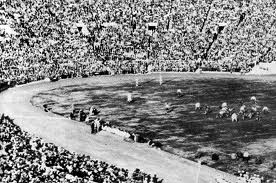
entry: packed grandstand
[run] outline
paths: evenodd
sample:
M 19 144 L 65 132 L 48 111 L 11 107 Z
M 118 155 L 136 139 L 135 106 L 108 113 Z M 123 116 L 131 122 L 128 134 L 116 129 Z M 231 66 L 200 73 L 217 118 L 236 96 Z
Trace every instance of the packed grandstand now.
M 0 40 L 1 44 L 0 69 L 0 90 L 16 84 L 22 84 L 47 78 L 59 78 L 86 77 L 101 74 L 134 74 L 158 71 L 194 72 L 199 68 L 206 71 L 248 72 L 258 63 L 275 61 L 276 55 L 275 43 L 276 29 L 276 0 L 206 0 L 202 1 L 188 0 L 139 0 L 105 0 L 101 1 L 57 0 L 48 1 L 44 0 L 33 1 L 29 0 L 0 0 Z M 104 182 L 156 182 L 161 181 L 155 176 L 150 176 L 138 170 L 132 174 L 125 170 L 99 161 L 93 160 L 89 157 L 72 153 L 51 144 L 45 143 L 40 139 L 34 138 L 14 124 L 9 117 L 2 116 L 0 123 L 1 142 L 0 147 L 1 155 L 0 178 L 1 182 Z M 79 167 L 77 171 L 72 171 L 73 166 Z M 249 181 L 249 176 L 242 180 Z
M 113 165 L 110 165 L 104 162 L 91 159 L 91 157 L 85 155 L 73 153 L 66 150 L 53 144 L 44 142 L 42 139 L 32 136 L 26 132 L 22 131 L 20 127 L 14 124 L 12 119 L 7 116 L 2 115 L 0 121 L 0 135 L 1 139 L 0 148 L 0 181 L 3 183 L 9 183 L 14 182 L 18 183 L 29 182 L 35 183 L 44 182 L 60 182 L 64 183 L 68 182 L 76 182 L 80 183 L 85 182 L 119 182 L 138 182 L 154 182 L 152 183 L 162 182 L 155 175 L 153 176 L 146 174 L 137 169 L 133 172 L 130 172 L 126 169 L 119 168 Z
M 204 70 L 217 71 L 248 71 L 256 64 L 260 62 L 270 62 L 275 60 L 275 22 L 276 6 L 274 0 L 261 1 L 257 0 L 231 1 L 218 0 L 190 1 L 173 0 L 169 1 L 155 0 L 138 1 L 134 0 L 114 1 L 62 1 L 58 0 L 50 1 L 18 1 L 2 0 L 0 4 L 1 58 L 1 80 L 15 80 L 19 83 L 42 79 L 53 75 L 74 76 L 84 76 L 98 74 L 143 73 L 150 71 L 194 71 L 199 67 Z

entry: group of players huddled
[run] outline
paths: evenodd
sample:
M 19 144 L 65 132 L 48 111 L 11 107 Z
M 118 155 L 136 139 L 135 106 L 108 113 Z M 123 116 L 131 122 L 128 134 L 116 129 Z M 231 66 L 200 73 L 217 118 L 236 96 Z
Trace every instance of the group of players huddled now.
M 248 102 L 240 101 L 238 105 L 239 110 L 237 110 L 233 107 L 230 106 L 227 102 L 223 102 L 220 106 L 216 106 L 204 105 L 197 101 L 194 105 L 194 110 L 198 112 L 203 112 L 203 114 L 207 116 L 212 114 L 212 113 L 216 114 L 215 117 L 217 119 L 225 119 L 230 118 L 232 122 L 238 122 L 239 120 L 254 119 L 257 121 L 261 121 L 261 116 L 269 113 L 269 108 L 266 106 L 259 106 L 256 96 L 252 96 Z M 96 133 L 102 130 L 104 126 L 111 127 L 110 123 L 105 121 L 97 115 L 101 112 L 94 106 L 91 106 L 88 113 L 84 112 L 84 110 L 75 108 L 74 104 L 71 105 L 72 110 L 69 117 L 73 120 L 77 120 L 81 122 L 85 122 L 91 126 L 91 133 Z M 129 105 L 135 101 L 133 94 L 130 92 L 126 94 L 126 100 Z M 164 105 L 164 111 L 167 113 L 173 111 L 173 107 L 170 103 L 166 102 Z M 183 97 L 182 89 L 177 89 L 175 94 L 179 97 Z M 162 85 L 163 83 L 163 79 L 160 73 L 159 84 Z M 138 87 L 139 85 L 139 81 L 137 77 L 135 80 L 135 86 Z M 137 134 L 133 134 L 133 140 Z
M 259 105 L 255 96 L 250 97 L 250 102 L 246 103 L 242 101 L 239 101 L 239 110 L 237 113 L 234 107 L 230 107 L 227 103 L 228 102 L 223 102 L 219 108 L 219 110 L 215 117 L 218 119 L 227 118 L 231 118 L 232 122 L 237 122 L 240 120 L 252 119 L 255 118 L 255 120 L 260 121 L 261 119 L 261 114 L 265 115 L 269 113 L 269 108 L 266 106 L 261 106 Z M 214 110 L 209 106 L 208 105 L 202 106 L 198 101 L 195 105 L 195 110 L 197 111 L 204 110 L 204 115 L 209 115 Z

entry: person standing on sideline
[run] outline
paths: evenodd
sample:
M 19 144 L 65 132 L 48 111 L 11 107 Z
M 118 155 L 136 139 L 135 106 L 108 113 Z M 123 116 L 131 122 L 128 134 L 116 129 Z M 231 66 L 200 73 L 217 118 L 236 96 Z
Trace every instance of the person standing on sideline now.
M 94 120 L 95 129 L 95 133 L 97 133 L 101 130 L 101 126 L 100 119 L 98 118 Z
M 80 122 L 84 122 L 86 118 L 86 115 L 84 111 L 83 110 L 82 108 L 79 112 L 79 120 Z
M 100 112 L 96 107 L 92 106 L 91 106 L 89 111 L 89 115 L 98 115 Z
M 76 113 L 76 108 L 74 102 L 71 106 L 71 109 L 73 113 Z
M 95 132 L 95 122 L 93 120 L 90 125 L 91 129 L 91 134 L 94 134 Z

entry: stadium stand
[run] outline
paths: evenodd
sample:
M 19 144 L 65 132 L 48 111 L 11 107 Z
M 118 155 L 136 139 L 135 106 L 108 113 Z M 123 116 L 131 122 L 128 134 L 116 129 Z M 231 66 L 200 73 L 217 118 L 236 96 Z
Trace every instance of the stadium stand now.
M 105 74 L 138 73 L 144 73 L 150 71 L 195 71 L 199 66 L 202 70 L 215 71 L 250 71 L 254 65 L 260 62 L 270 62 L 275 60 L 275 20 L 275 1 L 271 0 L 263 1 L 254 0 L 234 1 L 216 0 L 196 1 L 190 0 L 186 1 L 176 0 L 169 1 L 157 0 L 150 0 L 138 1 L 134 0 L 96 1 L 64 1 L 58 0 L 50 1 L 17 1 L 5 0 L 0 2 L 1 64 L 1 78 L 7 80 L 16 80 L 18 84 L 42 79 L 56 75 L 64 77 L 82 76 L 86 77 L 90 75 Z
M 275 25 L 276 5 L 275 0 L 206 0 L 202 1 L 188 0 L 173 0 L 169 1 L 161 0 L 107 0 L 101 1 L 83 0 L 54 0 L 50 1 L 40 0 L 35 1 L 27 0 L 0 0 L 0 77 L 1 91 L 9 86 L 50 78 L 86 77 L 101 74 L 112 74 L 143 73 L 155 71 L 195 72 L 199 68 L 206 71 L 248 72 L 257 64 L 261 62 L 271 63 L 276 57 L 275 43 L 276 29 Z M 129 178 L 127 171 L 105 163 L 92 160 L 88 157 L 71 153 L 52 144 L 45 143 L 40 139 L 35 139 L 15 125 L 8 117 L 2 116 L 0 125 L 1 133 L 1 162 L 0 166 L 1 182 L 24 181 L 34 182 L 58 180 L 71 181 L 85 181 L 92 178 L 98 181 L 127 181 L 134 182 L 148 175 L 138 172 L 137 177 Z M 71 172 L 72 167 L 76 165 L 83 168 L 75 172 Z M 57 155 L 64 158 L 57 160 Z
M 29 182 L 33 183 L 46 182 L 55 182 L 70 183 L 92 182 L 113 183 L 119 182 L 136 183 L 146 182 L 157 183 L 163 182 L 157 178 L 156 175 L 152 176 L 144 173 L 137 169 L 132 173 L 125 169 L 119 168 L 113 165 L 110 165 L 104 162 L 91 159 L 91 157 L 67 151 L 61 147 L 58 147 L 51 143 L 46 143 L 40 138 L 34 137 L 26 132 L 22 131 L 20 127 L 13 123 L 13 120 L 7 116 L 2 115 L 0 121 L 0 178 L 0 182 L 5 183 L 9 183 L 14 182 L 18 183 Z

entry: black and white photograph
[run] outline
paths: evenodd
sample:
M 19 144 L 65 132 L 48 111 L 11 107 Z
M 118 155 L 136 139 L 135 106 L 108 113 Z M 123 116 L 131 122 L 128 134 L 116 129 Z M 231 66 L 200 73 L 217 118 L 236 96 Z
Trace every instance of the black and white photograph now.
M 0 183 L 276 183 L 276 0 L 0 0 Z

